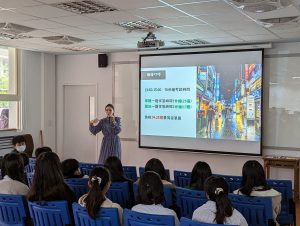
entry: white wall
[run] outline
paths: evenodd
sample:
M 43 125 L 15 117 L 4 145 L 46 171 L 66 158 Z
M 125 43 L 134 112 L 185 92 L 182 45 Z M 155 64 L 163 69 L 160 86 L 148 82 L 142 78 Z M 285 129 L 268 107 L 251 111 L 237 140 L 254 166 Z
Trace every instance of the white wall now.
M 44 136 L 44 145 L 51 146 L 55 151 L 56 145 L 56 137 L 55 133 L 56 131 L 55 124 L 56 126 L 55 117 L 56 113 L 55 94 L 56 87 L 55 70 L 55 55 L 41 53 L 29 51 L 20 51 L 20 57 L 21 61 L 20 63 L 21 85 L 21 93 L 22 115 L 23 122 L 21 131 L 13 132 L 1 132 L 0 136 L 8 136 L 26 133 L 30 133 L 33 137 L 35 148 L 41 145 L 40 140 L 40 130 L 43 130 Z
M 62 133 L 63 117 L 62 88 L 63 84 L 83 84 L 90 83 L 98 85 L 98 117 L 104 116 L 104 106 L 108 103 L 112 103 L 112 76 L 113 78 L 112 65 L 113 62 L 132 61 L 139 61 L 138 53 L 114 53 L 109 55 L 109 64 L 107 68 L 98 68 L 97 59 L 97 54 L 85 55 L 67 55 L 57 56 L 56 60 L 57 70 L 57 121 L 58 125 L 57 130 L 57 149 L 60 155 L 62 155 L 62 142 L 63 138 Z M 262 163 L 261 157 L 253 157 L 197 153 L 170 151 L 139 149 L 137 142 L 131 141 L 122 141 L 122 161 L 124 165 L 129 165 L 144 166 L 147 161 L 153 157 L 161 159 L 167 168 L 172 170 L 176 169 L 181 170 L 191 170 L 195 162 L 200 160 L 208 162 L 211 165 L 213 172 L 218 173 L 234 175 L 240 175 L 244 162 L 250 159 L 256 159 Z M 274 54 L 283 53 L 288 53 L 287 49 L 291 49 L 291 51 L 295 51 L 296 42 L 291 44 L 286 44 L 278 45 L 274 48 L 266 51 L 266 54 Z M 300 152 L 292 151 L 263 149 L 263 155 L 272 154 L 279 155 L 296 156 L 300 157 Z M 273 169 L 270 174 L 274 178 L 292 178 L 292 171 L 288 169 Z M 103 135 L 98 135 L 98 149 Z M 80 130 L 87 128 L 78 128 Z

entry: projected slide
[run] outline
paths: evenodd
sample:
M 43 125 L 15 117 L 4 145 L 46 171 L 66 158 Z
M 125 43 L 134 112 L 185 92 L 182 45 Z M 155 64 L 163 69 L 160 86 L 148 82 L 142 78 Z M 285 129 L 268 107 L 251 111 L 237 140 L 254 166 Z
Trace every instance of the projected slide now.
M 162 55 L 145 57 L 141 59 L 140 78 L 140 143 L 147 146 L 171 148 L 214 151 L 251 154 L 260 154 L 261 130 L 262 70 L 262 51 L 243 51 L 235 52 L 176 55 Z

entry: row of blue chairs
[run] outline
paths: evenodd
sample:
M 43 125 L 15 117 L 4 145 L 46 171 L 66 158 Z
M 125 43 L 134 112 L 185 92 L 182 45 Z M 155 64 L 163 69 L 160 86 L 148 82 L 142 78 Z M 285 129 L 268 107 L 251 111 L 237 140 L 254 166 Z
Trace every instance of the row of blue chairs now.
M 0 195 L 0 225 L 5 225 L 24 226 L 27 219 L 31 218 L 35 226 L 63 226 L 72 224 L 72 220 L 68 209 L 67 201 L 39 202 L 28 202 L 28 206 L 23 196 L 15 195 Z M 242 196 L 232 195 L 231 199 L 234 205 L 245 217 L 250 225 L 256 226 L 260 225 L 265 226 L 270 225 L 268 219 L 268 218 L 272 218 L 271 198 L 251 198 Z M 88 216 L 86 208 L 81 207 L 78 203 L 73 203 L 72 208 L 73 208 L 74 222 L 76 226 L 92 226 L 96 225 L 107 226 L 120 226 L 118 212 L 116 208 L 101 208 L 101 209 L 96 219 L 92 219 Z M 174 225 L 174 216 L 169 216 L 155 215 L 139 213 L 125 209 L 123 216 L 125 226 L 169 226 Z M 180 225 L 185 226 L 217 226 L 217 224 L 209 224 L 196 222 L 184 217 L 181 220 Z M 260 220 L 264 218 L 264 222 Z

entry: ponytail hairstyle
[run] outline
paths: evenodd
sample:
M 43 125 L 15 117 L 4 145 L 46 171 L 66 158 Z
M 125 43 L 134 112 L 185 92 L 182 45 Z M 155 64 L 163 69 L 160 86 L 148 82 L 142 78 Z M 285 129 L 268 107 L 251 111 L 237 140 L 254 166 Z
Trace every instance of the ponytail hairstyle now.
M 262 191 L 272 189 L 267 185 L 266 181 L 265 174 L 264 170 L 262 166 L 258 161 L 254 160 L 248 160 L 244 165 L 242 171 L 242 176 L 241 187 L 240 192 L 245 195 L 250 195 L 254 188 L 258 187 L 257 191 L 258 190 Z
M 198 190 L 204 190 L 204 183 L 206 179 L 212 175 L 211 169 L 209 165 L 205 162 L 201 161 L 198 161 L 194 166 L 192 170 L 191 177 L 190 187 L 191 187 Z
M 89 176 L 89 183 L 91 187 L 89 192 L 86 198 L 85 199 L 86 207 L 88 214 L 92 219 L 96 219 L 98 211 L 99 211 L 102 204 L 105 200 L 105 195 L 103 192 L 103 190 L 110 181 L 110 175 L 108 170 L 104 168 L 100 167 L 95 167 L 92 171 Z
M 224 178 L 215 176 L 211 176 L 206 180 L 204 185 L 204 189 L 210 200 L 215 201 L 216 203 L 216 213 L 215 222 L 218 224 L 224 224 L 225 218 L 228 217 L 232 216 L 233 212 L 233 208 L 231 202 L 228 197 L 228 185 Z

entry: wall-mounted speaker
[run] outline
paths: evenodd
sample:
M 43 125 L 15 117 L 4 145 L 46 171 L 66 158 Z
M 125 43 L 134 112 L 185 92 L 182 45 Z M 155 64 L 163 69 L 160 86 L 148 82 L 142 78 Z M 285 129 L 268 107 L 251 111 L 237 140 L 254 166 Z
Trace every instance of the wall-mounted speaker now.
M 98 54 L 98 66 L 99 68 L 103 67 L 107 67 L 108 65 L 108 58 L 107 54 Z

